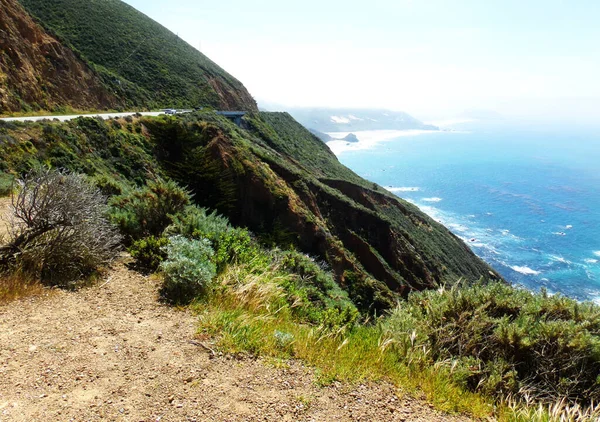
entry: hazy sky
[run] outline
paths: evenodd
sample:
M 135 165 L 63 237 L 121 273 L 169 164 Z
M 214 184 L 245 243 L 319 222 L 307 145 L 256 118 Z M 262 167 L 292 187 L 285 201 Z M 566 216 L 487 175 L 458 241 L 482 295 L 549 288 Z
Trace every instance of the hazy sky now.
M 322 106 L 382 107 L 408 111 L 421 117 L 455 116 L 466 110 L 494 110 L 503 113 L 533 115 L 585 114 L 591 117 L 600 115 L 600 0 L 372 0 L 368 1 L 308 0 L 290 2 L 282 0 L 220 1 L 166 0 L 125 0 L 130 4 L 178 34 L 243 82 L 257 100 L 293 105 Z

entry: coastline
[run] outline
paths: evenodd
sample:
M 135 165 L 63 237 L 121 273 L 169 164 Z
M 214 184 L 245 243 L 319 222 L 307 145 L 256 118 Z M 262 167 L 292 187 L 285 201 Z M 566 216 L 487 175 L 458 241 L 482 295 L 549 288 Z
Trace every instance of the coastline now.
M 337 157 L 344 152 L 370 149 L 375 147 L 382 142 L 389 141 L 402 137 L 409 137 L 428 134 L 446 133 L 446 131 L 436 130 L 416 130 L 377 130 L 346 132 L 327 132 L 327 134 L 333 138 L 343 138 L 352 132 L 358 138 L 359 142 L 351 143 L 341 139 L 338 139 L 325 143 Z

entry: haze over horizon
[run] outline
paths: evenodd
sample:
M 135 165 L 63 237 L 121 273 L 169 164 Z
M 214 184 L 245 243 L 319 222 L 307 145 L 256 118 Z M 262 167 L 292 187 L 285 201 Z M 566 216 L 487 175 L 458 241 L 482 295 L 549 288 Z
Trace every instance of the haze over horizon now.
M 600 4 L 591 0 L 568 2 L 558 0 L 521 2 L 515 0 L 486 2 L 463 0 L 450 4 L 441 0 L 419 2 L 410 0 L 383 0 L 366 3 L 339 1 L 318 2 L 314 0 L 289 4 L 268 0 L 256 4 L 234 0 L 227 2 L 198 2 L 182 0 L 168 7 L 156 0 L 125 0 L 131 5 L 159 22 L 201 51 L 245 84 L 259 102 L 296 106 L 380 108 L 406 111 L 424 120 L 464 116 L 466 111 L 491 111 L 506 116 L 542 121 L 559 120 L 578 123 L 600 122 L 600 84 L 596 80 L 600 70 L 600 54 L 595 43 L 600 37 L 600 28 L 596 25 L 600 10 Z

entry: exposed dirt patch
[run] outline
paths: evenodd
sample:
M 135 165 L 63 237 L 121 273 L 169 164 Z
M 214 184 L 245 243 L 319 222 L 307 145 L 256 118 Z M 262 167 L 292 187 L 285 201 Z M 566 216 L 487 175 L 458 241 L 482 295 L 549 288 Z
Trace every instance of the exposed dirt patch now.
M 263 360 L 236 360 L 230 357 L 215 357 L 203 347 L 192 344 L 197 320 L 190 312 L 171 308 L 158 303 L 156 282 L 128 270 L 119 263 L 107 279 L 95 286 L 75 293 L 59 291 L 49 295 L 21 300 L 0 307 L 0 421 L 85 421 L 110 420 L 137 421 L 252 421 L 274 420 L 291 421 L 327 420 L 422 421 L 463 420 L 438 413 L 425 403 L 407 398 L 399 399 L 390 384 L 363 385 L 351 388 L 340 384 L 323 388 L 315 385 L 313 371 L 298 362 L 289 362 L 282 370 Z

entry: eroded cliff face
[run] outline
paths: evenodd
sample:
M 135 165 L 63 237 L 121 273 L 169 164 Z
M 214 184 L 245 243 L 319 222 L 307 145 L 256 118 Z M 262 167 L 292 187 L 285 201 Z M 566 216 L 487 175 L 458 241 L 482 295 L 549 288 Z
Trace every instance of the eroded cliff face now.
M 115 97 L 103 87 L 97 75 L 69 49 L 64 46 L 37 24 L 16 0 L 0 0 L 0 114 L 30 110 L 52 110 L 63 105 L 78 109 L 105 109 L 118 107 L 119 103 Z
M 258 109 L 256 102 L 244 86 L 233 86 L 222 78 L 213 78 L 209 80 L 209 84 L 219 98 L 219 108 L 222 110 L 236 111 L 243 110 L 257 111 Z

